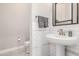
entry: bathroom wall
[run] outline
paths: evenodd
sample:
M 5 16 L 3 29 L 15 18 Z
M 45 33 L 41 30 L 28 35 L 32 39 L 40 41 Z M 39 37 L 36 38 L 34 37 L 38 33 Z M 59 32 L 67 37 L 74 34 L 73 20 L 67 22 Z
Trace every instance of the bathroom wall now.
M 48 55 L 53 56 L 57 54 L 55 54 L 56 50 L 55 52 L 56 47 L 55 49 L 55 44 L 50 44 L 52 43 L 48 44 L 47 42 L 48 42 L 46 38 L 45 37 L 46 34 L 50 33 L 57 34 L 57 32 L 56 31 L 61 28 L 65 30 L 67 33 L 67 31 L 72 30 L 73 32 L 73 36 L 79 36 L 79 27 L 78 29 L 79 25 L 79 24 L 71 25 L 57 26 L 52 26 L 52 19 L 54 19 L 54 16 L 52 12 L 53 10 L 53 4 L 49 3 L 50 4 L 32 4 L 32 35 L 33 35 L 32 39 L 33 37 L 32 42 L 32 49 L 33 47 L 32 54 L 35 55 Z M 45 29 L 39 29 L 37 25 L 37 19 L 34 17 L 38 15 L 47 16 L 49 19 L 49 27 Z M 75 45 L 77 46 L 70 46 L 66 48 L 66 55 L 71 56 L 79 56 L 79 44 Z M 47 54 L 42 54 L 45 52 Z
M 47 40 L 45 36 L 45 35 L 49 33 L 57 34 L 57 32 L 56 31 L 61 28 L 65 30 L 66 32 L 70 30 L 74 31 L 73 32 L 73 36 L 79 36 L 79 27 L 78 29 L 79 25 L 79 24 L 71 25 L 57 26 L 52 26 L 52 19 L 54 19 L 54 16 L 52 12 L 53 10 L 53 4 L 49 3 L 43 4 L 45 3 L 40 3 L 42 4 L 32 4 L 32 55 L 33 55 L 37 56 L 35 55 L 39 56 L 44 55 L 42 56 L 47 55 L 53 56 L 57 54 L 55 54 L 56 50 L 55 52 L 56 47 L 55 49 L 55 44 L 51 44 L 51 42 L 49 45 Z M 34 17 L 36 16 L 40 16 L 38 15 L 43 16 L 45 16 L 49 18 L 49 27 L 45 29 L 42 29 L 38 28 L 37 18 Z M 77 46 L 70 46 L 66 48 L 66 55 L 71 56 L 75 55 L 73 56 L 75 56 L 79 55 L 79 44 L 75 45 Z
M 49 46 L 48 41 L 46 37 L 46 33 L 47 34 L 52 31 L 50 29 L 51 25 L 50 27 L 51 23 L 50 24 L 51 20 L 51 12 L 50 12 L 52 8 L 51 7 L 52 4 L 48 3 L 36 3 L 38 4 L 33 3 L 32 6 L 32 55 L 35 56 L 44 56 L 48 55 L 46 56 L 51 55 L 55 55 L 55 50 L 54 46 L 56 45 L 52 44 L 53 45 L 50 44 Z M 41 16 L 48 17 L 48 19 L 49 25 L 48 23 L 49 27 L 47 28 L 38 28 L 38 19 L 34 16 Z
M 31 4 L 27 4 L 29 3 L 25 4 L 24 3 L 22 4 L 19 3 L 18 5 L 17 3 L 13 4 L 9 3 L 11 4 L 4 3 L 6 4 L 1 3 L 0 6 L 0 51 L 2 51 L 13 48 L 17 47 L 17 48 L 22 45 L 23 45 L 25 41 L 31 39 L 29 37 L 30 33 L 29 35 L 30 31 L 30 28 L 29 30 L 30 26 L 29 23 L 30 25 L 31 15 Z

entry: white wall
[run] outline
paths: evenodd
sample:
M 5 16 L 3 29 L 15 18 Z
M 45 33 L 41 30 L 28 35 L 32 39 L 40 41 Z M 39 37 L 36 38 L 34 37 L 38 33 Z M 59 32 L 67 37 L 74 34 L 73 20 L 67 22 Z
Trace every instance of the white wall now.
M 48 45 L 48 42 L 45 36 L 46 34 L 50 32 L 50 28 L 51 22 L 50 24 L 51 20 L 51 11 L 50 13 L 51 9 L 51 5 L 53 4 L 47 3 L 38 3 L 36 4 L 32 4 L 32 55 L 37 56 L 43 56 L 50 55 L 50 50 L 52 50 L 52 48 L 50 49 Z M 49 27 L 47 28 L 42 29 L 38 28 L 38 20 L 39 19 L 35 18 L 35 16 L 41 16 L 48 17 L 49 21 Z M 54 51 L 51 51 L 51 55 L 55 55 L 56 54 L 52 53 Z M 53 45 L 52 44 L 52 46 L 53 46 Z
M 25 40 L 29 40 L 30 39 L 29 36 L 29 29 L 30 31 L 29 27 L 30 29 L 29 23 L 30 25 L 31 15 L 31 4 L 23 4 L 25 3 L 21 4 L 11 4 L 13 3 L 9 4 L 5 3 L 6 4 L 1 3 L 0 6 L 0 50 L 8 49 L 11 48 L 15 47 L 19 45 L 22 45 L 23 44 Z M 18 38 L 22 39 L 21 40 L 21 41 L 18 42 Z

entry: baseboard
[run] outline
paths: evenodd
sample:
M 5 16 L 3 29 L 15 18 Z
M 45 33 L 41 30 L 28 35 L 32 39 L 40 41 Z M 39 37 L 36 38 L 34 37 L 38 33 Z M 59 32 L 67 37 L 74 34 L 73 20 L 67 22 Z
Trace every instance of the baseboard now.
M 21 49 L 25 48 L 24 47 L 24 45 L 22 45 L 20 46 L 11 48 L 2 50 L 0 51 L 0 55 L 5 55 L 7 53 L 11 52 Z

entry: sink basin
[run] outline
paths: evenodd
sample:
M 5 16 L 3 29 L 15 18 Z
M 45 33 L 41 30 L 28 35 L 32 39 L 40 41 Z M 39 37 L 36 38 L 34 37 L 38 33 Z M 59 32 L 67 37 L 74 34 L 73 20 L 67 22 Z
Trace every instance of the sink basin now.
M 76 37 L 71 37 L 65 36 L 61 36 L 50 34 L 49 34 L 46 36 L 51 43 L 59 44 L 64 45 L 68 45 L 66 46 L 71 45 L 73 45 L 77 43 L 78 42 L 78 38 Z
M 51 34 L 47 34 L 46 37 L 47 37 L 49 42 L 52 43 L 56 44 L 56 56 L 65 56 L 65 47 L 67 46 L 76 45 L 74 44 L 78 43 L 78 37 L 74 37 L 62 36 L 55 35 Z

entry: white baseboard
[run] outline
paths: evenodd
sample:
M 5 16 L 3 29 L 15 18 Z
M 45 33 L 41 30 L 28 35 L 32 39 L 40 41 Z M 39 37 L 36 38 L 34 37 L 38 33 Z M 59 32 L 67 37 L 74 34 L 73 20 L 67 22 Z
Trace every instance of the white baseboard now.
M 20 46 L 7 49 L 2 50 L 1 49 L 0 54 L 10 53 L 9 52 L 13 51 L 24 48 L 24 45 L 22 45 Z

